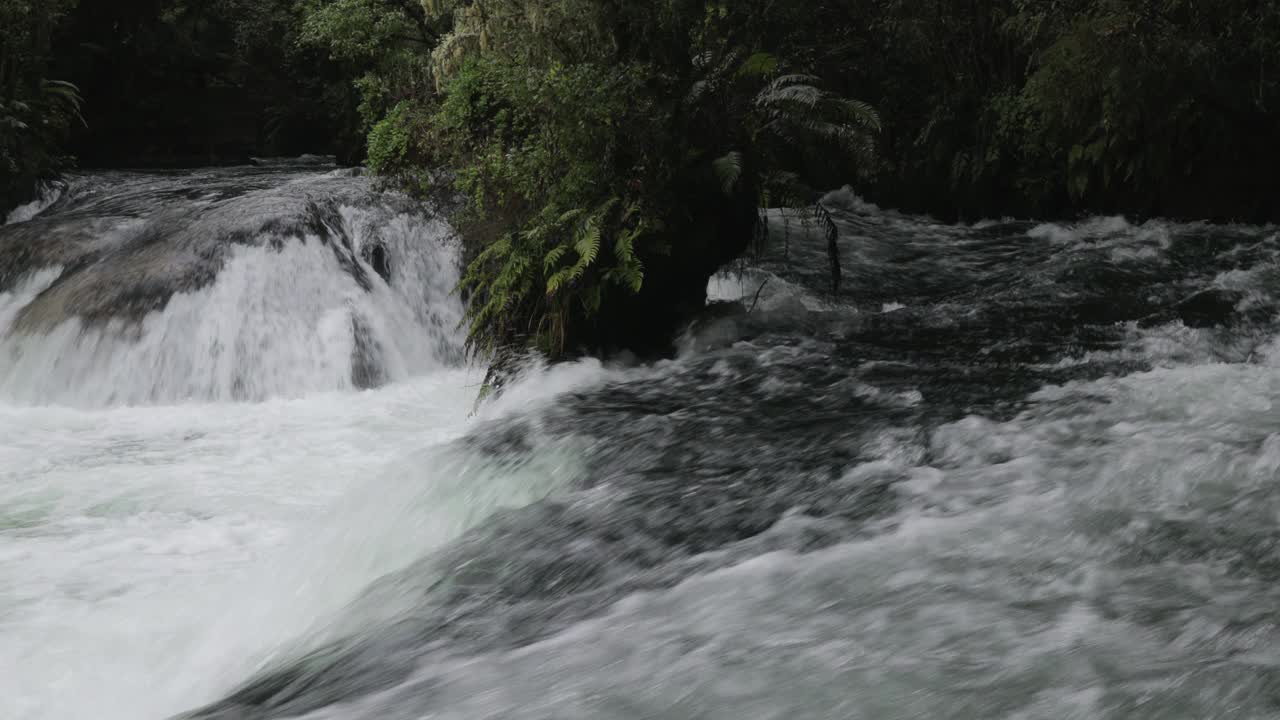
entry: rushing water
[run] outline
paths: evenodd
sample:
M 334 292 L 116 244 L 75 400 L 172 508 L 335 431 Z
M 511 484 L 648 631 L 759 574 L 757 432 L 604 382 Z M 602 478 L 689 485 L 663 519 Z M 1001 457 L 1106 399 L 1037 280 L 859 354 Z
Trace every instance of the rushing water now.
M 79 178 L 0 231 L 0 718 L 121 718 L 629 718 L 1280 718 L 1280 244 L 1275 229 L 1097 219 L 1067 225 L 1005 221 L 953 227 L 877 209 L 841 192 L 826 199 L 840 221 L 845 292 L 829 298 L 824 245 L 809 228 L 777 216 L 760 265 L 712 280 L 712 298 L 744 300 L 695 324 L 674 360 L 630 369 L 587 362 L 531 371 L 473 416 L 479 373 L 461 362 L 454 244 L 440 220 L 347 174 L 276 168 L 159 175 L 112 174 Z

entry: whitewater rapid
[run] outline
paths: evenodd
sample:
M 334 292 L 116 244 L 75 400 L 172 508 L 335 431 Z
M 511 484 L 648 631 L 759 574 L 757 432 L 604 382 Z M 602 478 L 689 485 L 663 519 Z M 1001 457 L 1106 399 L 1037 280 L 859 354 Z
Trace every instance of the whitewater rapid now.
M 862 719 L 1265 718 L 1279 716 L 1280 658 L 1280 239 L 1275 228 L 1099 218 L 1075 223 L 991 222 L 961 227 L 879 209 L 843 192 L 825 198 L 839 225 L 845 292 L 831 298 L 823 237 L 774 213 L 773 239 L 755 264 L 711 279 L 712 308 L 679 339 L 674 359 L 631 368 L 583 362 L 530 370 L 492 403 L 474 406 L 483 374 L 462 356 L 456 245 L 440 219 L 359 177 L 284 169 L 80 177 L 0 228 L 0 719 L 405 720 Z M 369 258 L 376 246 L 391 260 L 381 272 Z
M 73 311 L 36 333 L 14 327 L 17 316 L 68 276 L 60 264 L 30 269 L 0 292 L 0 712 L 3 719 L 162 718 L 215 698 L 284 650 L 330 630 L 325 622 L 376 579 L 455 537 L 497 509 L 535 502 L 572 474 L 569 460 L 549 454 L 542 465 L 517 474 L 467 464 L 442 450 L 476 424 L 517 407 L 524 412 L 603 371 L 591 364 L 564 367 L 473 415 L 482 372 L 461 362 L 456 253 L 447 227 L 436 219 L 404 212 L 362 189 L 333 208 L 331 237 L 277 231 L 269 214 L 246 220 L 262 224 L 261 236 L 229 248 L 209 283 L 174 287 L 160 310 L 90 323 Z M 163 191 L 208 190 L 208 178 L 137 176 L 83 179 L 11 214 L 10 224 L 40 222 L 42 213 L 62 201 L 40 230 L 53 234 L 77 228 L 83 208 L 94 209 L 95 241 L 112 249 L 87 261 L 104 263 L 152 225 L 166 230 Z M 305 174 L 244 181 L 231 173 L 223 202 L 230 212 L 252 212 L 255 192 L 275 213 L 297 193 L 333 192 L 326 184 L 359 182 Z M 396 262 L 387 282 L 342 265 L 340 241 L 358 258 L 361 241 L 389 246 Z M 357 389 L 360 332 L 370 336 L 382 388 Z M 138 196 L 107 213 L 93 208 L 132 191 Z M 120 273 L 104 282 L 146 282 Z M 198 198 L 196 211 L 209 209 L 211 197 Z
M 517 474 L 466 467 L 434 450 L 465 433 L 479 375 L 456 369 L 362 393 L 322 393 L 305 399 L 268 401 L 260 404 L 203 404 L 96 411 L 0 407 L 0 532 L 0 570 L 1 718 L 161 718 L 217 697 L 274 654 L 326 629 L 323 623 L 374 580 L 451 539 L 499 507 L 516 507 L 537 500 L 573 474 L 572 458 L 547 457 L 542 467 Z M 537 395 L 547 399 L 568 387 L 590 382 L 597 370 L 587 365 L 547 379 Z

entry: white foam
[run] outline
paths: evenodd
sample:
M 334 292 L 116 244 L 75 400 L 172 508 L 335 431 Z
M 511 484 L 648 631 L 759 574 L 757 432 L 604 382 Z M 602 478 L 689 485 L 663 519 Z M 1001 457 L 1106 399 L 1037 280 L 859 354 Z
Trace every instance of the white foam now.
M 825 205 L 839 207 L 863 214 L 879 214 L 885 211 L 875 204 L 867 201 L 856 193 L 852 186 L 847 185 L 839 189 L 832 191 L 823 196 L 821 202 Z
M 1121 234 L 1131 231 L 1134 227 L 1122 216 L 1092 218 L 1079 224 L 1067 225 L 1052 223 L 1045 223 L 1035 226 L 1027 232 L 1029 237 L 1048 240 L 1056 244 L 1065 244 L 1078 241 L 1082 239 Z
M 94 410 L 0 406 L 0 636 L 0 718 L 57 720 L 162 718 L 216 698 L 273 658 L 336 631 L 332 618 L 377 578 L 423 556 L 500 508 L 529 504 L 579 475 L 579 457 L 567 449 L 543 446 L 526 465 L 488 464 L 444 446 L 480 419 L 468 420 L 481 374 L 476 370 L 442 369 L 425 376 L 366 393 L 313 393 L 304 399 Z M 582 363 L 531 373 L 511 388 L 511 404 L 486 405 L 484 420 L 512 412 L 529 413 L 561 393 L 604 378 L 598 364 Z
M 450 229 L 438 220 L 344 207 L 335 236 L 349 238 L 357 257 L 365 243 L 383 243 L 392 259 L 390 283 L 367 271 L 372 286 L 362 288 L 318 238 L 268 238 L 259 246 L 235 246 L 212 284 L 173 297 L 134 324 L 120 320 L 90 326 L 75 317 L 42 334 L 12 330 L 19 313 L 60 279 L 63 270 L 52 267 L 21 278 L 0 296 L 0 718 L 18 720 L 162 718 L 212 699 L 243 680 L 256 666 L 339 627 L 331 619 L 376 579 L 421 557 L 499 509 L 533 502 L 576 476 L 578 457 L 568 449 L 542 446 L 528 462 L 493 464 L 448 446 L 476 422 L 537 410 L 547 399 L 608 377 L 598 362 L 532 369 L 472 418 L 482 370 L 462 365 L 457 252 Z M 389 384 L 375 391 L 353 391 L 354 322 L 366 328 Z
M 39 188 L 35 199 L 14 209 L 8 214 L 4 224 L 13 224 L 30 221 L 42 213 L 58 201 L 67 189 L 65 183 L 55 182 L 47 184 L 42 184 Z
M 728 272 L 721 272 L 713 275 L 708 281 L 707 298 L 709 302 L 724 301 L 740 301 L 747 295 L 746 280 L 743 274 Z
M 120 320 L 89 326 L 73 316 L 46 334 L 5 333 L 19 309 L 57 278 L 56 270 L 43 271 L 0 297 L 0 401 L 21 404 L 56 404 L 82 407 L 264 399 L 352 389 L 356 322 L 369 330 L 376 362 L 392 380 L 403 380 L 447 365 L 459 356 L 461 305 L 451 293 L 457 277 L 455 254 L 441 225 L 421 225 L 402 216 L 379 225 L 379 238 L 395 248 L 392 285 L 377 281 L 367 293 L 339 264 L 332 250 L 317 240 L 286 240 L 280 248 L 236 246 L 213 285 L 172 296 L 163 310 L 152 312 L 137 322 Z M 353 238 L 362 237 L 356 212 L 347 214 Z
M 19 279 L 9 291 L 0 293 L 0 337 L 11 326 L 17 314 L 41 293 L 47 289 L 58 279 L 62 272 L 62 267 L 51 267 Z

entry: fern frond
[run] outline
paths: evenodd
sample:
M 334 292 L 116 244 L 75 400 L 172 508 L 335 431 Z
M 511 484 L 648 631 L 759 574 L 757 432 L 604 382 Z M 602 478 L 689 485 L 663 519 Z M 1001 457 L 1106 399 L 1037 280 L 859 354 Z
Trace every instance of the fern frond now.
M 563 213 L 557 220 L 557 224 L 564 225 L 574 221 L 581 217 L 585 213 L 585 209 L 581 208 L 574 208 Z
M 598 221 L 603 222 L 604 218 L 621 202 L 619 197 L 614 196 L 605 201 L 598 206 L 594 214 Z
M 803 84 L 792 84 L 771 89 L 757 96 L 756 103 L 766 107 L 788 103 L 792 103 L 803 106 L 808 109 L 815 109 L 826 97 L 825 93 L 813 85 Z
M 638 293 L 642 287 L 645 273 L 643 263 L 635 256 L 633 247 L 634 237 L 628 234 L 620 236 L 615 246 L 615 254 L 621 263 L 615 271 L 616 275 L 615 281 Z
M 78 86 L 70 82 L 57 80 L 43 80 L 42 89 L 46 96 L 62 105 L 83 125 L 88 125 L 81 113 L 83 102 Z
M 598 218 L 592 217 L 582 225 L 575 239 L 575 249 L 579 256 L 579 260 L 573 267 L 573 279 L 580 277 L 585 271 L 597 258 L 601 242 L 602 232 Z
M 833 100 L 843 112 L 847 120 L 864 128 L 879 132 L 882 128 L 881 118 L 877 110 L 867 102 L 845 98 L 840 98 Z
M 43 91 L 46 96 L 60 101 L 74 108 L 79 109 L 83 101 L 82 97 L 77 86 L 69 82 L 52 80 L 45 80 L 42 84 Z
M 720 183 L 722 192 L 727 195 L 731 194 L 737 186 L 743 172 L 743 154 L 738 151 L 732 151 L 713 161 L 712 165 Z
M 570 266 L 562 269 L 547 279 L 546 286 L 546 295 L 551 296 L 556 295 L 565 284 L 571 280 L 574 267 Z
M 802 74 L 787 74 L 775 78 L 765 85 L 757 94 L 755 98 L 755 103 L 760 106 L 765 106 L 776 103 L 780 93 L 792 87 L 813 87 L 818 80 L 814 76 Z
M 641 203 L 632 201 L 623 211 L 621 217 L 624 223 L 639 215 L 642 210 Z
M 544 259 L 544 273 L 550 271 L 551 268 L 558 264 L 563 257 L 570 249 L 568 245 L 559 245 L 547 253 Z
M 506 235 L 490 244 L 476 256 L 473 265 L 485 261 L 510 254 L 512 247 L 511 235 Z

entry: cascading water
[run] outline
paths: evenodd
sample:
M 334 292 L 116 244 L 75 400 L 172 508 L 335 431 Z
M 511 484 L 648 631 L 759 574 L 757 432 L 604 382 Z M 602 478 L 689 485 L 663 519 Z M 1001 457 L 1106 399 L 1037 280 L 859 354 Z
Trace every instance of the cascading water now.
M 16 208 L 9 212 L 4 224 L 11 224 L 28 221 L 43 212 L 55 203 L 67 189 L 65 183 L 59 182 L 42 184 L 38 189 L 37 197 L 31 201 Z
M 379 577 L 456 535 L 495 509 L 535 501 L 572 470 L 554 450 L 513 470 L 453 457 L 443 445 L 464 432 L 481 378 L 461 363 L 456 251 L 447 226 L 394 195 L 376 192 L 360 177 L 276 170 L 159 175 L 116 174 L 78 178 L 50 208 L 0 230 L 0 718 L 162 718 L 233 687 L 256 663 L 326 627 L 323 620 Z M 386 256 L 385 280 L 368 261 L 374 246 Z
M 580 718 L 1242 718 L 1280 715 L 1276 650 L 1280 536 L 1280 243 L 1275 229 L 1099 219 L 1068 225 L 1004 221 L 957 227 L 881 210 L 841 192 L 826 198 L 840 226 L 846 293 L 827 297 L 826 246 L 805 225 L 776 214 L 764 262 L 711 283 L 718 306 L 684 336 L 676 360 L 625 369 L 583 363 L 532 372 L 468 420 L 480 377 L 460 362 L 455 258 L 444 225 L 359 178 L 279 170 L 81 177 L 44 212 L 0 230 L 0 654 L 0 718 L 264 718 Z
M 457 274 L 445 224 L 378 203 L 379 197 L 353 178 L 271 177 L 279 185 L 239 184 L 241 177 L 93 179 L 71 189 L 56 211 L 12 228 L 0 254 L 0 277 L 10 277 L 0 308 L 0 332 L 6 336 L 0 358 L 0 399 L 11 403 L 101 406 L 300 397 L 308 392 L 336 391 L 419 375 L 457 361 L 459 307 L 449 295 Z M 375 245 L 397 259 L 384 282 L 362 255 Z

